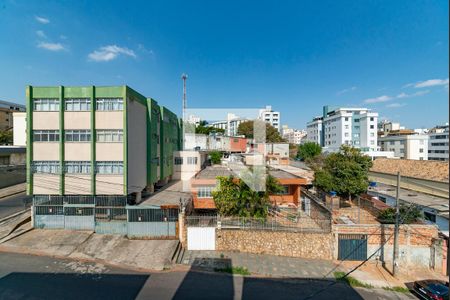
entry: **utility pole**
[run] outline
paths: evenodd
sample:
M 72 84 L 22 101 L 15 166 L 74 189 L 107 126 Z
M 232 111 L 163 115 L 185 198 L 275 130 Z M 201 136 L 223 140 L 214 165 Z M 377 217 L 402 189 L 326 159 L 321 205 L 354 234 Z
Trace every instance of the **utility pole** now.
M 393 273 L 394 277 L 397 273 L 398 269 L 398 263 L 399 247 L 398 243 L 399 229 L 399 205 L 400 185 L 400 181 L 401 177 L 400 176 L 400 172 L 398 172 L 397 174 L 397 178 L 396 199 L 396 216 L 395 220 L 394 237 L 393 258 Z
M 187 121 L 186 120 L 185 112 L 187 103 L 186 102 L 186 81 L 188 77 L 187 74 L 183 73 L 181 77 L 183 81 L 183 97 L 182 110 L 183 108 L 182 114 L 183 122 Z

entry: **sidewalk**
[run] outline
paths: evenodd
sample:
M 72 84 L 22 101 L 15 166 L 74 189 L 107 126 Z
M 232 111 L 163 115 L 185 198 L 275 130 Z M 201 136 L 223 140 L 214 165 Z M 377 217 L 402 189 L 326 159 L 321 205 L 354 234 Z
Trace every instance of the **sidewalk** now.
M 0 199 L 6 197 L 10 196 L 23 192 L 25 192 L 26 188 L 26 183 L 23 183 L 15 185 L 8 187 L 7 187 L 0 189 Z
M 110 235 L 96 234 L 89 231 L 59 230 L 43 230 L 35 229 L 13 239 L 0 244 L 0 251 L 50 256 L 61 258 L 68 258 L 99 262 L 124 268 L 144 271 L 163 270 L 171 266 L 171 258 L 178 244 L 178 240 L 130 240 L 123 236 L 119 235 Z

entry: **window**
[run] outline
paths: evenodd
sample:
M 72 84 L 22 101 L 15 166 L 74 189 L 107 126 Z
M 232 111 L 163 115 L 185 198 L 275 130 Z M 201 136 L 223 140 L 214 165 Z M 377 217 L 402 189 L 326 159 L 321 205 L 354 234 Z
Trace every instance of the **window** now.
M 34 130 L 33 133 L 33 141 L 36 142 L 58 142 L 59 140 L 59 130 Z
M 374 121 L 374 117 L 370 117 L 370 121 Z
M 345 137 L 349 137 L 349 133 L 347 131 L 344 135 Z
M 69 98 L 64 100 L 65 106 L 65 110 L 68 111 L 89 111 L 91 106 L 91 100 L 88 98 Z
M 399 152 L 402 153 L 406 152 L 404 150 L 406 149 L 402 148 L 401 148 Z
M 96 110 L 101 111 L 118 111 L 123 110 L 123 99 L 121 98 L 97 98 L 96 101 Z
M 348 117 L 345 117 L 345 121 L 348 121 Z
M 123 162 L 121 161 L 102 161 L 96 163 L 96 173 L 99 174 L 123 174 Z
M 359 130 L 360 128 L 360 126 L 354 126 L 355 131 L 356 130 Z
M 359 123 L 360 121 L 360 119 L 354 119 L 355 124 L 356 123 Z
M 91 131 L 89 130 L 66 130 L 65 133 L 65 141 L 68 142 L 89 142 L 91 139 Z
M 404 145 L 406 143 L 404 142 L 406 141 L 402 140 L 398 142 L 400 142 L 400 145 Z
M 374 125 L 370 125 L 370 129 L 374 129 Z
M 175 162 L 174 160 L 175 165 L 182 165 L 183 163 L 183 158 L 181 157 L 175 157 Z
M 60 172 L 60 168 L 59 161 L 35 161 L 32 163 L 32 167 L 33 173 L 42 173 L 55 174 L 59 174 Z
M 424 151 L 423 147 L 422 149 L 421 147 L 419 150 L 419 153 L 423 153 Z
M 390 145 L 394 145 L 395 143 L 395 141 L 390 141 L 389 143 Z
M 349 125 L 345 125 L 345 129 L 349 129 Z
M 190 165 L 196 165 L 197 163 L 197 157 L 188 157 L 187 160 L 187 164 Z
M 59 99 L 50 99 L 44 98 L 46 99 L 34 99 L 33 102 L 33 107 L 34 111 L 58 111 L 59 109 Z
M 65 172 L 69 174 L 90 174 L 91 172 L 91 163 L 88 161 L 66 161 L 65 164 Z
M 374 137 L 374 133 L 372 131 L 370 134 L 370 137 Z
M 96 130 L 96 141 L 99 142 L 122 142 L 123 140 L 123 130 Z
M 370 142 L 371 145 L 374 145 L 375 143 L 374 139 L 373 141 L 372 139 Z
M 283 185 L 281 186 L 282 190 L 281 191 L 276 194 L 283 195 L 288 195 L 289 193 L 289 186 Z
M 198 195 L 196 195 L 200 198 L 212 198 L 212 192 L 214 189 L 214 187 L 212 186 L 205 186 L 201 187 L 198 187 Z

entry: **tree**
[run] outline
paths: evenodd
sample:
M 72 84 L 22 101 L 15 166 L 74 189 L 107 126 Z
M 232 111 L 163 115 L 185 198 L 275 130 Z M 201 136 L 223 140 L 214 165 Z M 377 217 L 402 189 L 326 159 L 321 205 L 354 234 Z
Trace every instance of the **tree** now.
M 321 154 L 322 150 L 321 146 L 318 144 L 314 142 L 306 142 L 306 143 L 299 145 L 298 150 L 297 157 L 304 161 L 308 161 Z
M 347 196 L 350 200 L 352 195 L 358 195 L 366 191 L 368 187 L 368 172 L 372 164 L 370 157 L 364 155 L 357 149 L 346 145 L 342 145 L 338 153 L 332 153 L 325 157 L 323 164 L 318 164 L 314 167 L 315 175 L 313 184 L 326 192 L 334 191 L 341 196 Z
M 267 123 L 266 124 L 266 142 L 273 143 L 282 142 L 286 142 L 286 140 L 282 138 L 278 130 L 271 125 Z M 253 123 L 255 123 L 252 121 L 245 121 L 241 123 L 240 122 L 238 129 L 238 135 L 243 135 L 247 138 L 251 138 L 250 139 L 254 137 L 253 129 L 254 129 Z
M 289 147 L 289 157 L 292 158 L 296 158 L 298 155 L 298 146 L 295 144 L 291 144 L 290 142 Z
M 209 154 L 212 164 L 219 164 L 221 163 L 221 159 L 222 155 L 221 152 L 217 151 L 211 151 Z
M 5 131 L 0 131 L 0 145 L 3 144 L 13 144 L 13 134 L 12 130 L 3 130 Z
M 219 215 L 224 216 L 254 217 L 257 218 L 266 218 L 270 204 L 269 195 L 272 194 L 279 193 L 283 188 L 274 177 L 268 175 L 266 178 L 266 187 L 265 191 L 256 191 L 250 188 L 245 182 L 232 176 L 228 177 L 219 177 L 219 189 L 213 192 L 213 198 Z
M 416 205 L 410 204 L 414 206 L 410 207 L 405 205 L 400 205 L 399 210 L 399 223 L 409 224 L 417 222 L 418 220 L 422 218 L 422 214 L 419 208 Z M 395 224 L 396 218 L 396 208 L 390 207 L 380 212 L 378 216 L 378 220 L 382 223 L 387 224 Z
M 195 127 L 195 133 L 198 134 L 204 134 L 208 135 L 212 133 L 223 133 L 226 131 L 223 129 L 219 128 L 215 128 L 211 126 L 207 126 L 204 122 L 203 124 L 202 126 L 202 123 Z

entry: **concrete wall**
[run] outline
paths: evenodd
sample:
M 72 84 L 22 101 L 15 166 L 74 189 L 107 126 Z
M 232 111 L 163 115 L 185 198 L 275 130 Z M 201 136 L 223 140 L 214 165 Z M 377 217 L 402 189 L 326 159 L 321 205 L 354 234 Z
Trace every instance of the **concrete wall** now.
M 80 129 L 89 130 L 91 129 L 90 116 L 90 112 L 76 111 L 65 111 L 64 116 L 64 129 L 67 130 L 75 130 Z
M 33 120 L 32 129 L 35 130 L 59 130 L 60 126 L 59 125 L 59 112 L 57 111 L 42 112 L 40 111 L 33 111 Z
M 123 182 L 124 182 L 123 175 L 109 175 L 97 174 L 96 177 L 96 194 L 99 195 L 123 195 L 124 193 Z
M 90 161 L 91 159 L 91 143 L 89 142 L 66 142 L 64 148 L 65 153 L 64 157 L 65 161 Z
M 128 100 L 127 107 L 127 112 L 128 116 L 127 120 L 128 152 L 128 193 L 139 192 L 145 188 L 147 184 L 147 126 L 146 121 L 147 123 L 146 107 L 138 102 L 134 101 Z
M 60 157 L 59 156 L 59 142 L 34 142 L 33 145 L 33 160 L 36 161 L 59 161 Z
M 95 114 L 95 123 L 96 129 L 123 129 L 123 111 L 96 111 Z
M 91 176 L 89 173 L 88 175 L 82 174 L 65 174 L 65 180 L 64 178 L 65 186 L 65 194 L 75 194 L 88 195 L 92 193 L 91 188 Z
M 96 160 L 99 161 L 123 161 L 124 159 L 123 143 L 121 142 L 116 142 L 112 143 L 96 143 Z
M 216 229 L 216 251 L 238 251 L 259 254 L 266 254 L 284 256 L 318 259 L 332 259 L 334 247 L 332 234 L 308 233 L 281 232 L 258 230 L 248 230 Z
M 55 194 L 55 195 L 59 194 L 60 180 L 60 175 L 34 173 L 33 176 L 33 194 L 40 195 L 40 194 L 47 195 Z

